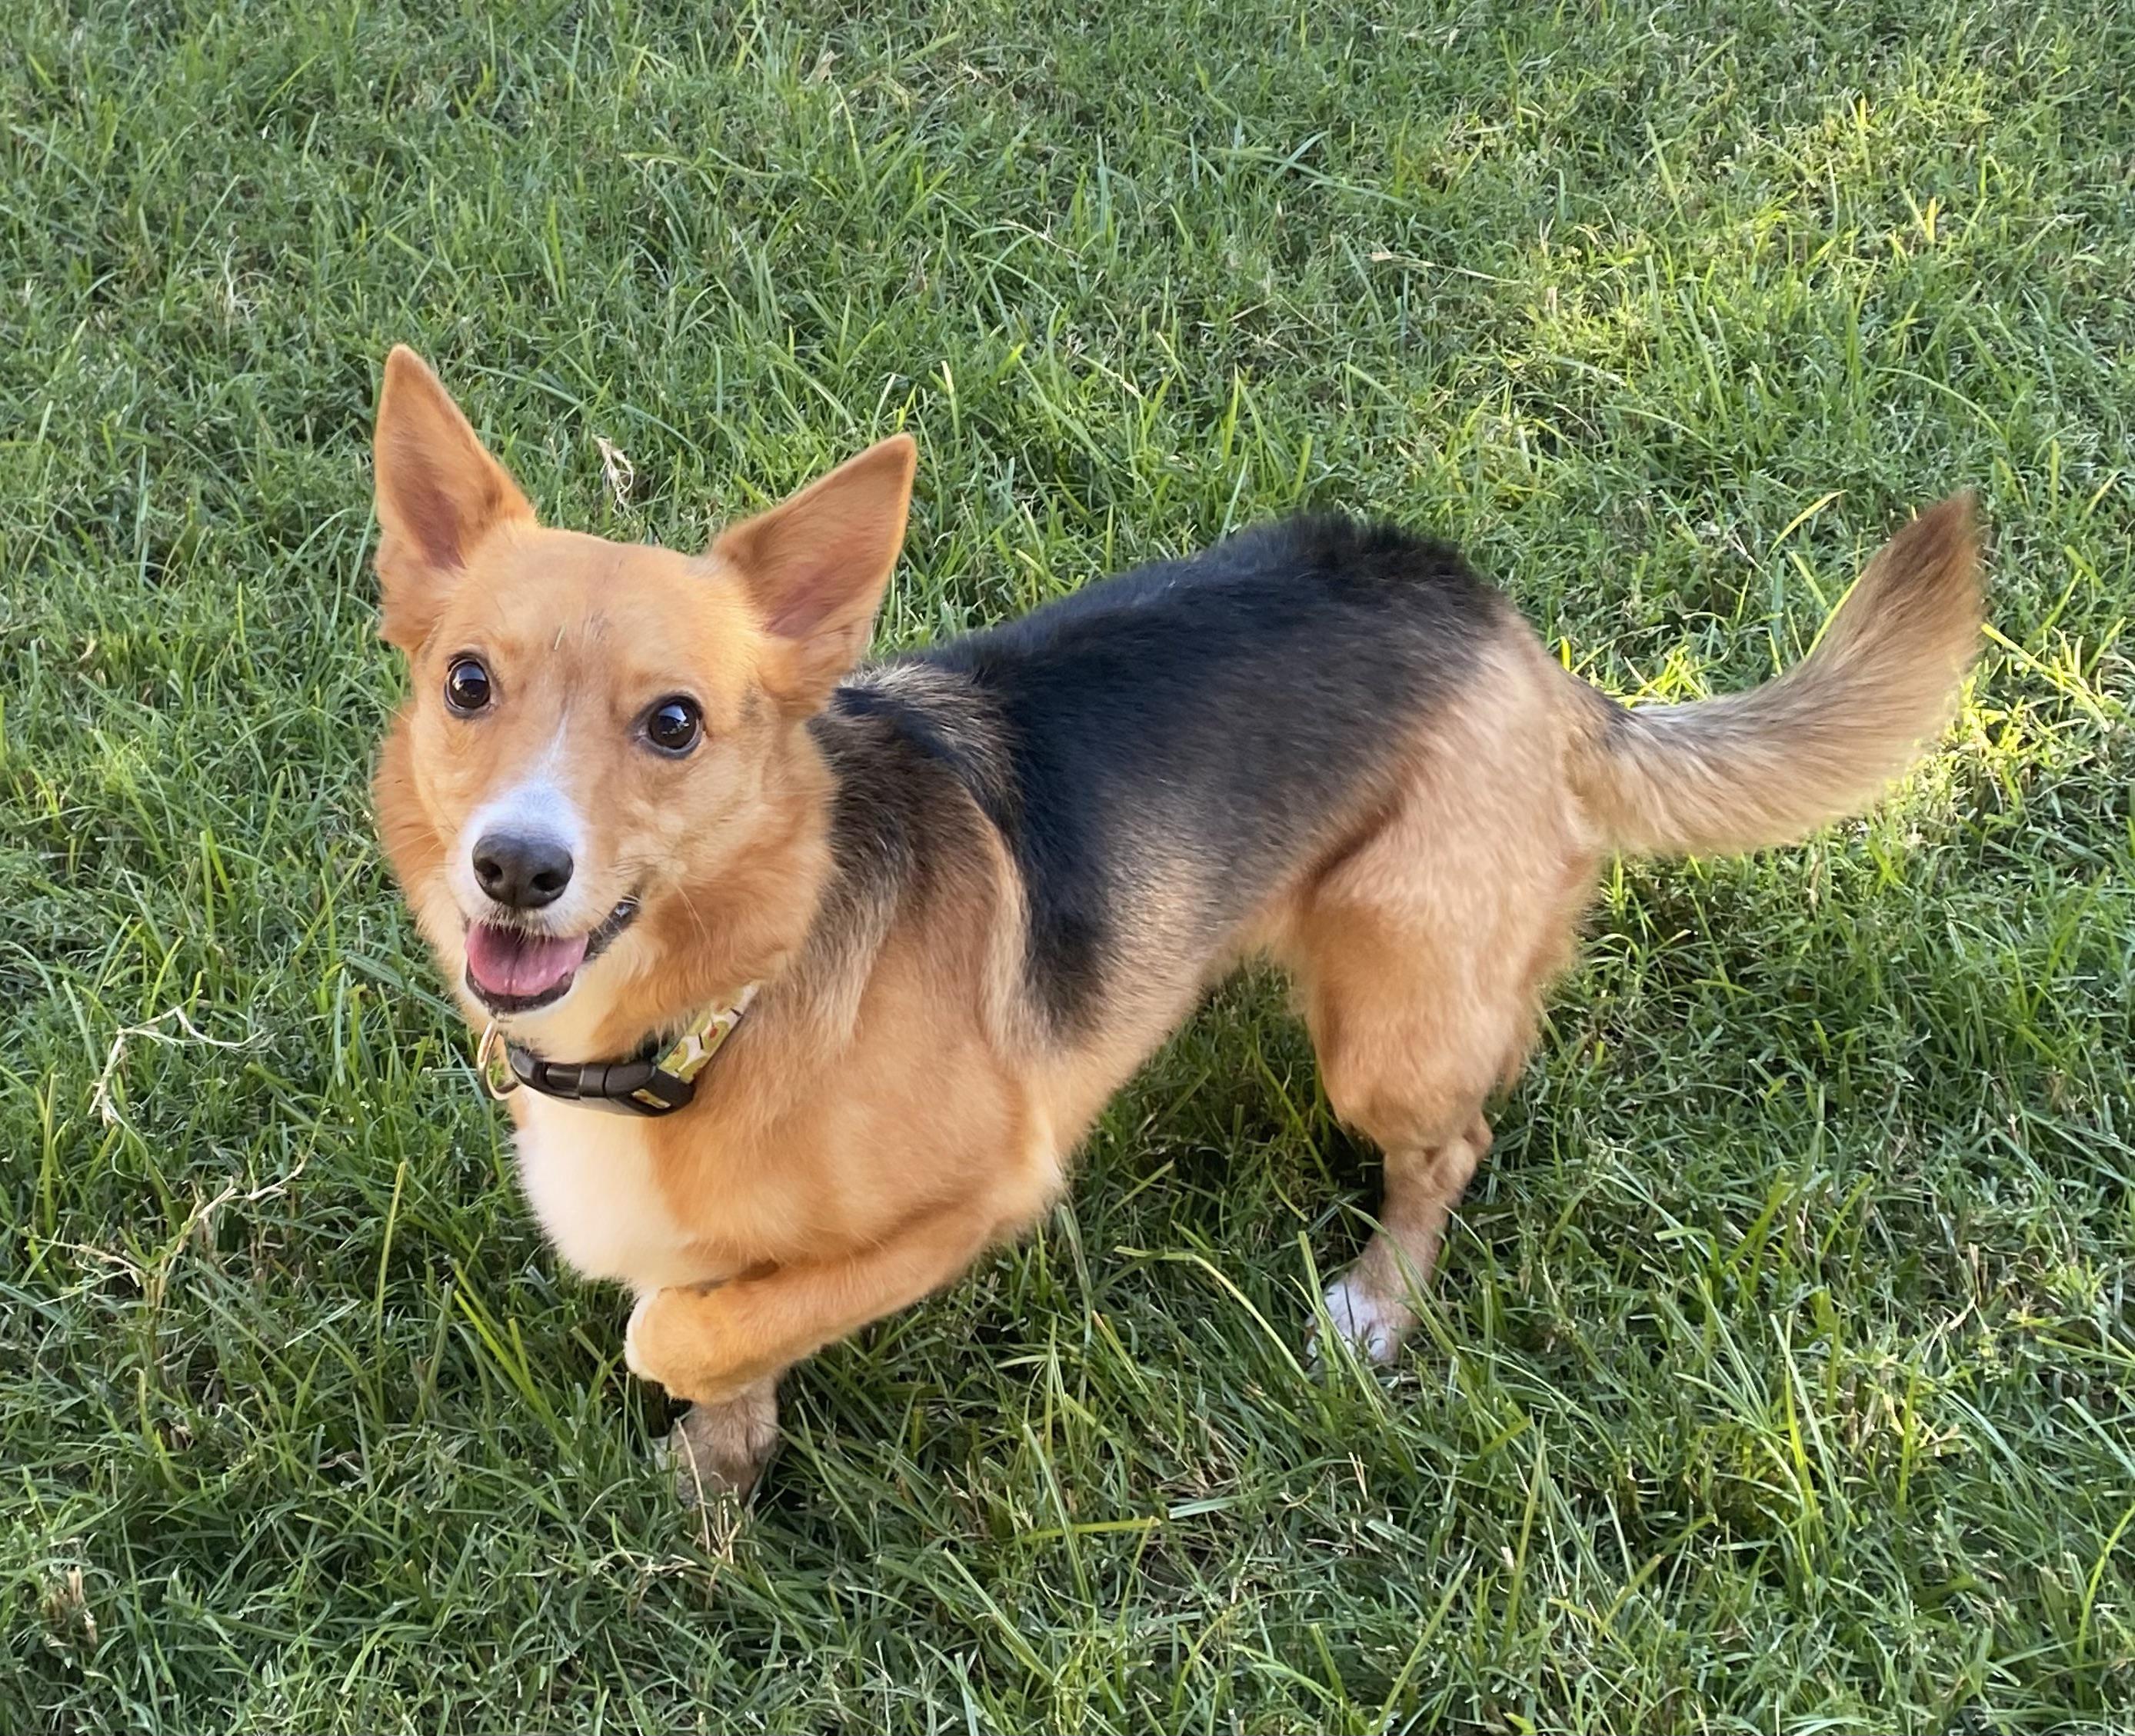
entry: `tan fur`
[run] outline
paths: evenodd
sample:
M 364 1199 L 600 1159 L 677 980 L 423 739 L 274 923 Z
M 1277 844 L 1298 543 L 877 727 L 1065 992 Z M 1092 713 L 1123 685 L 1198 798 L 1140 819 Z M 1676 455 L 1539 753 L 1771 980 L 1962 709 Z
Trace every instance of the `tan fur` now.
M 1328 1302 L 1336 1326 L 1376 1356 L 1397 1347 L 1455 1205 L 1490 1141 L 1484 1103 L 1523 1063 L 1541 996 L 1563 964 L 1597 864 L 1610 849 L 1738 846 L 1793 833 L 1868 799 L 1944 714 L 1978 619 L 1968 507 L 1948 502 L 1895 540 L 1794 676 L 1741 700 L 1625 714 L 1571 682 L 1509 613 L 1469 701 L 1439 715 L 1347 830 L 1211 958 L 1169 958 L 1157 950 L 1087 1040 L 1049 1040 L 1021 1002 L 1022 890 L 1008 856 L 983 825 L 946 859 L 953 883 L 919 909 L 858 913 L 864 943 L 824 951 L 827 769 L 801 719 L 860 649 L 904 523 L 911 445 L 889 442 L 695 558 L 543 529 L 419 361 L 396 351 L 380 408 L 379 488 L 387 633 L 408 652 L 414 687 L 382 750 L 375 793 L 388 852 L 449 981 L 460 984 L 466 918 L 449 860 L 460 826 L 484 795 L 539 759 L 591 815 L 588 909 L 636 892 L 644 914 L 556 1006 L 511 1022 L 525 1040 L 568 1056 L 612 1055 L 753 982 L 767 987 L 684 1114 L 614 1127 L 588 1109 L 511 1098 L 523 1139 L 569 1142 L 575 1115 L 589 1118 L 587 1163 L 545 1147 L 537 1196 L 562 1219 L 608 1174 L 649 1176 L 645 1226 L 550 1224 L 560 1244 L 641 1293 L 626 1336 L 630 1366 L 700 1406 L 676 1435 L 688 1480 L 745 1486 L 775 1438 L 774 1382 L 795 1360 L 940 1287 L 1046 1210 L 1091 1119 L 1230 963 L 1264 950 L 1295 973 L 1334 1108 L 1387 1152 L 1383 1229 Z M 627 740 L 635 709 L 670 688 L 701 696 L 711 730 L 686 780 Z M 506 701 L 478 730 L 448 723 L 436 697 L 446 662 L 473 643 L 494 655 Z
M 1624 711 L 1590 706 L 1578 782 L 1616 848 L 1638 853 L 1731 853 L 1791 841 L 1867 805 L 1948 720 L 1962 676 L 1977 652 L 1982 611 L 1973 504 L 1968 494 L 1943 502 L 1905 526 L 1872 562 L 1834 615 L 1808 659 L 1779 679 L 1739 696 Z

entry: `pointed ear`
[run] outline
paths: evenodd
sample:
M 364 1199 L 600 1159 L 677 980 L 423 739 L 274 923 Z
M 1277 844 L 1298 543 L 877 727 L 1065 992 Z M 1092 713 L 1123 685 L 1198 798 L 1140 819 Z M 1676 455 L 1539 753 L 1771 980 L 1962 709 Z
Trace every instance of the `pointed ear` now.
M 723 531 L 713 545 L 713 556 L 737 574 L 777 650 L 766 683 L 796 710 L 814 710 L 865 652 L 877 609 L 903 543 L 916 465 L 916 444 L 902 434 L 871 447 L 778 506 Z
M 378 409 L 374 458 L 375 507 L 381 531 L 377 563 L 383 600 L 381 635 L 405 651 L 414 651 L 428 634 L 469 554 L 490 532 L 506 521 L 533 520 L 533 510 L 508 473 L 485 449 L 468 422 L 425 363 L 406 346 L 395 346 L 387 358 Z

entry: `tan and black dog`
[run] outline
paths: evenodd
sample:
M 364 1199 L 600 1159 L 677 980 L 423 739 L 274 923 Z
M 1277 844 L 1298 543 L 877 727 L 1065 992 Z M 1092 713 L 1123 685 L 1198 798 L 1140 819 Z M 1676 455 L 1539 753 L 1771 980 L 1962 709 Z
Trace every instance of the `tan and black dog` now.
M 1485 1102 L 1521 1068 L 1544 990 L 1566 962 L 1599 864 L 1612 852 L 1737 852 L 1791 840 L 1868 804 L 1946 720 L 1980 634 L 1981 594 L 1970 502 L 1949 500 L 1907 525 L 1871 565 L 1798 669 L 1745 696 L 1626 710 L 1566 672 L 1508 604 L 1448 550 L 1387 527 L 1314 516 L 1237 535 L 1200 555 L 1105 579 L 1017 621 L 928 650 L 861 665 L 905 528 L 916 449 L 889 439 L 693 555 L 545 528 L 421 360 L 399 348 L 387 360 L 375 444 L 384 634 L 409 658 L 413 688 L 384 746 L 375 791 L 387 849 L 422 927 L 483 1040 L 484 1074 L 511 1109 L 526 1195 L 566 1261 L 633 1291 L 628 1365 L 695 1404 L 676 1429 L 687 1481 L 745 1489 L 776 1441 L 776 1382 L 799 1359 L 946 1283 L 1047 1210 L 1093 1117 L 1226 971 L 1257 954 L 1294 976 L 1333 1108 L 1385 1152 L 1383 1227 L 1325 1297 L 1332 1327 L 1375 1361 L 1397 1353 L 1453 1208 L 1490 1142 Z

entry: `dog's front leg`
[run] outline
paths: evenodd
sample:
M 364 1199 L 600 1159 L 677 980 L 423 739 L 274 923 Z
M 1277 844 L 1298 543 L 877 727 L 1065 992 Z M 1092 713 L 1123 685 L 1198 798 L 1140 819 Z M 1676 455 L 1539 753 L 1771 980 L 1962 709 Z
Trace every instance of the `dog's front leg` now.
M 807 1355 L 953 1281 L 1008 1224 L 992 1200 L 982 1211 L 968 1207 L 937 1212 L 908 1224 L 887 1242 L 840 1260 L 791 1264 L 710 1287 L 661 1289 L 641 1298 L 631 1318 L 626 1336 L 626 1359 L 632 1372 L 699 1404 L 722 1404 L 767 1381 Z

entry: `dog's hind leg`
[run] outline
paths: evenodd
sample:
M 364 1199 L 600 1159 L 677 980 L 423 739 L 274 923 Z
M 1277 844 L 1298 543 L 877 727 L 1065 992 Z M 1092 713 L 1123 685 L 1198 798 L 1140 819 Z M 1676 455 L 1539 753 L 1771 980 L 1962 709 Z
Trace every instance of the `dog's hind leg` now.
M 1484 1104 L 1524 1063 L 1541 992 L 1570 956 L 1571 936 L 1595 866 L 1556 772 L 1552 735 L 1518 716 L 1518 686 L 1501 685 L 1498 710 L 1444 719 L 1435 744 L 1394 807 L 1323 869 L 1279 916 L 1275 953 L 1298 977 L 1329 1099 L 1339 1118 L 1376 1142 L 1385 1154 L 1385 1195 L 1377 1234 L 1325 1298 L 1334 1327 L 1373 1361 L 1390 1360 L 1416 1321 L 1415 1300 L 1436 1262 L 1448 1220 L 1492 1141 Z
M 1377 1144 L 1384 1155 L 1384 1194 L 1377 1229 L 1357 1262 L 1330 1287 L 1324 1299 L 1334 1329 L 1375 1363 L 1391 1360 L 1416 1321 L 1416 1301 L 1435 1268 L 1448 1221 L 1492 1140 L 1483 1104 L 1518 1047 L 1518 1003 L 1503 990 L 1486 1001 L 1473 992 L 1474 958 L 1459 959 L 1445 945 L 1427 946 L 1415 933 L 1382 933 L 1378 941 L 1338 958 L 1324 950 L 1329 929 L 1346 927 L 1356 938 L 1378 924 L 1326 921 L 1315 926 L 1323 942 L 1308 991 L 1308 1012 L 1329 1099 L 1338 1117 Z M 1467 993 L 1454 988 L 1462 977 L 1469 978 Z
M 1358 1260 L 1329 1287 L 1324 1300 L 1334 1331 L 1369 1360 L 1381 1365 L 1392 1360 L 1417 1321 L 1416 1304 L 1435 1263 L 1448 1222 L 1492 1138 L 1487 1123 L 1479 1114 L 1466 1132 L 1433 1146 L 1386 1149 L 1386 1185 L 1378 1229 Z

